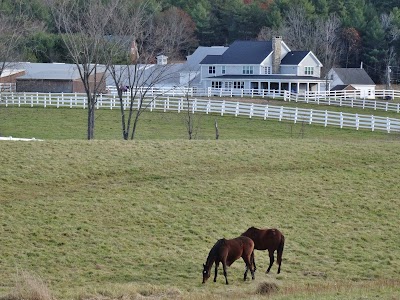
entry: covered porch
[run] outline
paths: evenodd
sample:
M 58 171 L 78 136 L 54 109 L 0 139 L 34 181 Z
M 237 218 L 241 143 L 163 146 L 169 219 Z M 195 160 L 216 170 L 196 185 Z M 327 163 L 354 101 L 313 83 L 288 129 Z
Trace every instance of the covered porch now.
M 329 81 L 311 76 L 296 76 L 274 75 L 252 75 L 248 76 L 232 75 L 227 75 L 223 76 L 218 76 L 211 78 L 207 87 L 216 88 L 221 88 L 227 90 L 239 88 L 250 90 L 269 93 L 280 91 L 289 91 L 294 93 L 317 92 L 329 90 Z

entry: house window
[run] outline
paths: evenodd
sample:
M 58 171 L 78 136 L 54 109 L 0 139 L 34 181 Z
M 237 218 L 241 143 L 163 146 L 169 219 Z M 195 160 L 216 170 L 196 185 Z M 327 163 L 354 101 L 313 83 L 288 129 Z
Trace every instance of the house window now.
M 221 74 L 226 74 L 226 66 L 221 66 Z
M 224 82 L 224 88 L 230 90 L 232 87 L 232 82 Z
M 236 89 L 244 89 L 244 82 L 233 82 L 233 87 Z
M 272 68 L 270 66 L 266 66 L 265 68 L 264 66 L 264 74 L 269 75 L 267 74 L 272 74 Z
M 305 75 L 314 75 L 314 67 L 305 67 Z
M 212 81 L 212 88 L 221 88 L 222 86 L 222 82 L 218 81 Z
M 254 67 L 252 66 L 243 66 L 243 74 L 248 75 L 254 74 Z
M 209 74 L 215 74 L 215 66 L 209 66 L 208 71 Z

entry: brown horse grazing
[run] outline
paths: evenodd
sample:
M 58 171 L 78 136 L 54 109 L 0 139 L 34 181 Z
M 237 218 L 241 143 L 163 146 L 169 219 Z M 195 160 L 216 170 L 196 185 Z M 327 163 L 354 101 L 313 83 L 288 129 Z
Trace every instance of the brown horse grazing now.
M 274 262 L 274 253 L 277 249 L 277 261 L 279 265 L 278 270 L 278 274 L 280 273 L 282 260 L 282 256 L 284 248 L 285 238 L 283 234 L 277 229 L 258 229 L 254 227 L 251 227 L 241 235 L 251 238 L 254 242 L 254 249 L 259 250 L 268 250 L 269 252 L 270 263 L 268 268 L 266 272 L 267 273 L 269 272 Z M 255 268 L 255 261 L 254 266 Z
M 242 257 L 246 265 L 246 270 L 244 274 L 244 280 L 246 280 L 248 270 L 249 268 L 253 279 L 254 279 L 254 242 L 248 237 L 241 236 L 236 238 L 228 240 L 224 239 L 221 239 L 217 241 L 210 251 L 205 264 L 203 264 L 203 285 L 210 276 L 210 270 L 215 262 L 215 271 L 214 282 L 216 282 L 219 264 L 221 262 L 223 266 L 223 270 L 226 282 L 228 284 L 227 274 L 226 270 L 226 266 L 229 266 L 233 264 L 233 262 Z

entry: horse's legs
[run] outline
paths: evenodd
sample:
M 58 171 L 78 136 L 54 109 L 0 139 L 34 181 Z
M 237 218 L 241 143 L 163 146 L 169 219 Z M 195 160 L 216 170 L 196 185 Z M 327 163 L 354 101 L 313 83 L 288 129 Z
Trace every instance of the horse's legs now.
M 253 268 L 254 272 L 256 271 L 256 266 L 255 259 L 254 250 L 252 253 L 252 260 L 253 266 L 254 270 Z
M 283 235 L 282 236 L 281 241 L 278 247 L 277 252 L 277 261 L 279 266 L 278 269 L 278 274 L 280 273 L 282 260 L 282 256 L 284 248 L 285 239 Z
M 223 267 L 223 271 L 225 278 L 227 286 L 229 284 L 228 282 L 227 275 L 226 266 L 226 262 L 224 259 L 222 262 Z
M 250 269 L 253 281 L 255 278 L 255 277 L 254 273 L 256 269 L 255 260 L 254 250 L 253 252 L 252 250 L 251 259 L 250 258 L 251 262 L 250 264 L 252 268 Z
M 266 272 L 267 273 L 269 273 L 272 266 L 274 262 L 274 250 L 268 250 L 269 252 L 270 263 L 268 268 Z
M 216 282 L 217 276 L 218 271 L 219 263 L 217 260 L 215 263 L 215 271 L 214 282 Z
M 252 252 L 250 256 L 244 256 L 243 259 L 245 261 L 246 267 L 244 275 L 244 281 L 246 281 L 247 277 L 248 270 L 250 269 L 250 270 L 252 277 L 253 281 L 255 279 L 254 274 L 254 270 L 253 266 L 254 262 L 254 252 Z
M 281 269 L 282 257 L 282 251 L 279 251 L 278 249 L 277 258 L 278 267 L 278 271 L 277 273 L 279 274 Z

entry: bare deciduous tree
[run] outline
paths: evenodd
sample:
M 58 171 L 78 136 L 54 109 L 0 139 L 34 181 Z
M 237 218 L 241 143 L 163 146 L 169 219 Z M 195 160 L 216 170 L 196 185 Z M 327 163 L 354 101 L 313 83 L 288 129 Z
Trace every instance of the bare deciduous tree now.
M 33 22 L 30 18 L 29 12 L 24 10 L 21 2 L 17 1 L 14 4 L 16 8 L 15 12 L 11 15 L 0 10 L 0 77 L 6 69 L 10 69 L 14 67 L 16 61 L 18 61 L 21 56 L 20 43 L 27 34 L 36 30 L 40 25 Z
M 157 55 L 164 55 L 173 59 L 194 39 L 194 27 L 189 31 L 190 26 L 185 26 L 186 16 L 182 17 L 181 11 L 176 9 L 170 10 L 162 14 L 162 17 L 149 9 L 149 1 L 143 1 L 133 4 L 127 0 L 120 2 L 118 10 L 118 18 L 112 21 L 112 35 L 120 38 L 114 40 L 113 53 L 108 54 L 113 57 L 121 57 L 120 62 L 114 60 L 109 66 L 110 73 L 117 89 L 121 108 L 122 133 L 124 139 L 134 139 L 141 114 L 151 105 L 155 98 L 145 102 L 148 93 L 153 87 L 167 80 L 175 79 L 179 82 L 179 69 L 168 63 L 155 64 Z M 182 31 L 179 27 L 187 27 Z
M 281 35 L 285 41 L 294 51 L 299 50 L 310 50 L 320 59 L 323 66 L 322 74 L 325 74 L 338 60 L 340 52 L 340 37 L 339 33 L 340 25 L 340 19 L 335 15 L 330 15 L 327 19 L 319 18 L 312 20 L 305 18 L 306 12 L 304 7 L 300 6 L 292 6 L 288 11 L 283 27 L 276 29 L 263 27 L 258 36 L 258 39 L 265 40 L 271 39 L 275 35 Z
M 87 119 L 87 139 L 92 140 L 94 136 L 95 109 L 97 101 L 98 94 L 103 92 L 107 67 L 111 58 L 108 49 L 109 45 L 106 39 L 110 22 L 115 17 L 115 11 L 119 4 L 120 0 L 109 1 L 105 2 L 100 0 L 81 1 L 77 0 L 47 0 L 50 6 L 59 32 L 68 50 L 70 58 L 75 65 L 78 71 L 84 87 L 87 99 L 88 116 Z

